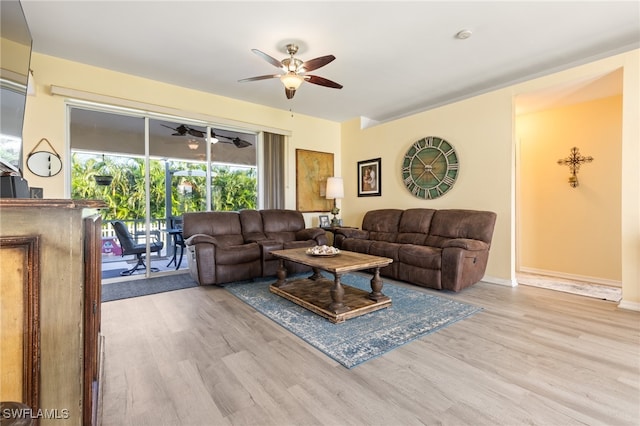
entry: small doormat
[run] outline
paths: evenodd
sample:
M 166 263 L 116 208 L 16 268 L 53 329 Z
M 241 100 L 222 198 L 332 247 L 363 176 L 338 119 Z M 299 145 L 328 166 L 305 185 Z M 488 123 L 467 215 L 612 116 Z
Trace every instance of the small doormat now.
M 224 288 L 261 313 L 301 338 L 347 368 L 351 368 L 383 354 L 404 344 L 450 325 L 482 310 L 481 308 L 441 297 L 410 289 L 384 281 L 383 293 L 391 298 L 393 306 L 336 324 L 269 291 L 269 285 L 275 281 L 271 278 L 248 282 L 226 284 Z M 341 283 L 364 290 L 370 289 L 370 276 L 363 274 L 347 274 L 341 277 Z
M 189 274 L 176 274 L 166 276 L 120 282 L 102 284 L 102 302 L 107 302 L 115 300 L 130 298 L 183 289 L 197 286 L 197 283 L 193 280 Z
M 549 289 L 604 300 L 619 302 L 622 298 L 622 289 L 620 288 L 594 284 L 580 281 L 576 281 L 567 279 L 534 274 L 518 273 L 517 280 L 519 284 Z

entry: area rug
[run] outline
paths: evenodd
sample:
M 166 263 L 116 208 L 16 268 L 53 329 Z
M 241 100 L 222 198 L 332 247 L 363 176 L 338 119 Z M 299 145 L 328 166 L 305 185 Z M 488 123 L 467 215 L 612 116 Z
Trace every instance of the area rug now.
M 269 291 L 269 286 L 274 279 L 251 282 L 234 283 L 225 285 L 225 289 L 269 318 L 301 338 L 347 368 L 352 368 L 409 342 L 450 325 L 483 309 L 442 297 L 433 295 L 384 282 L 383 293 L 392 299 L 392 307 L 377 311 L 336 324 L 297 305 Z M 349 274 L 342 276 L 341 283 L 365 290 L 370 290 L 370 277 L 365 274 Z
M 185 273 L 145 279 L 142 279 L 120 282 L 102 284 L 102 302 L 106 302 L 123 299 L 159 293 L 178 290 L 197 286 L 197 283 L 192 279 L 190 275 Z

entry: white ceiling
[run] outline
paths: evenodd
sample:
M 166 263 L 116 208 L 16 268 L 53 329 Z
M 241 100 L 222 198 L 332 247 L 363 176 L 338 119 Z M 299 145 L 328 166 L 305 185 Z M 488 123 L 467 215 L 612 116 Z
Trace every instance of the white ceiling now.
M 374 1 L 275 2 L 271 1 L 47 1 L 21 0 L 32 35 L 33 51 L 224 96 L 340 122 L 358 117 L 374 121 L 386 121 L 618 53 L 640 47 L 640 3 L 636 1 L 502 1 L 498 2 Z M 341 83 L 345 88 L 338 90 L 304 83 L 292 100 L 286 100 L 283 87 L 278 79 L 239 83 L 238 79 L 279 72 L 276 68 L 251 52 L 254 47 L 279 60 L 287 57 L 283 47 L 291 41 L 301 45 L 297 56 L 303 61 L 330 54 L 337 56 L 335 61 L 311 73 Z M 464 41 L 454 36 L 464 29 L 472 30 L 472 36 Z

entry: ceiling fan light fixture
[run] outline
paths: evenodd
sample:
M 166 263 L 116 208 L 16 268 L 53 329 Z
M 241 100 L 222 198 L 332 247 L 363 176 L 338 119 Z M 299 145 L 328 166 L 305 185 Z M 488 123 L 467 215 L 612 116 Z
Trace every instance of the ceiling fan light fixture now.
M 197 150 L 199 147 L 199 143 L 197 140 L 193 139 L 189 139 L 187 143 L 188 146 L 190 150 Z
M 298 89 L 304 80 L 303 77 L 293 72 L 289 72 L 281 76 L 280 79 L 286 89 L 294 90 L 294 91 Z

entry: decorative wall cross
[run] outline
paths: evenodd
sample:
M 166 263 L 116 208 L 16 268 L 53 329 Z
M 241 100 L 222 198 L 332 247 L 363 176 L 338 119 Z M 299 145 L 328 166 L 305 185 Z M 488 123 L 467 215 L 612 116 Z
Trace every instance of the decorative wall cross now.
M 576 146 L 571 149 L 571 156 L 559 160 L 556 162 L 560 165 L 568 165 L 570 169 L 571 174 L 568 181 L 571 187 L 576 188 L 579 184 L 577 174 L 580 168 L 580 165 L 584 163 L 588 163 L 593 161 L 593 157 L 589 156 L 585 157 L 585 156 L 580 155 L 579 150 Z

